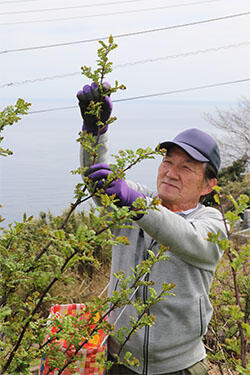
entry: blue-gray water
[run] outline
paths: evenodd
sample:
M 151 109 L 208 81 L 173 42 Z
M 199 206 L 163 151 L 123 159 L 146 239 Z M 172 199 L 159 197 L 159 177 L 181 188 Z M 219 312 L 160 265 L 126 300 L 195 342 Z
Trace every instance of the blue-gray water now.
M 38 216 L 40 211 L 50 211 L 55 214 L 59 214 L 74 201 L 74 187 L 76 183 L 81 181 L 80 176 L 71 174 L 70 171 L 76 169 L 79 165 L 79 146 L 76 141 L 81 125 L 81 121 L 78 109 L 26 115 L 19 123 L 9 127 L 4 132 L 4 140 L 3 147 L 9 148 L 15 152 L 12 156 L 0 158 L 0 203 L 4 207 L 0 208 L 0 213 L 5 219 L 4 224 L 5 228 L 10 222 L 21 220 L 25 211 L 27 215 Z M 116 103 L 114 114 L 119 118 L 112 126 L 110 130 L 110 143 L 111 153 L 115 153 L 120 149 L 136 149 L 140 147 L 155 146 L 159 141 L 171 139 L 180 131 L 190 127 L 196 127 L 210 131 L 210 126 L 202 117 L 204 112 L 214 113 L 216 103 L 203 103 L 170 101 L 164 100 L 155 102 L 139 100 L 125 103 Z M 146 161 L 136 167 L 129 173 L 129 177 L 137 180 L 154 189 L 159 159 L 152 161 Z M 58 103 L 50 103 L 50 107 L 58 106 Z

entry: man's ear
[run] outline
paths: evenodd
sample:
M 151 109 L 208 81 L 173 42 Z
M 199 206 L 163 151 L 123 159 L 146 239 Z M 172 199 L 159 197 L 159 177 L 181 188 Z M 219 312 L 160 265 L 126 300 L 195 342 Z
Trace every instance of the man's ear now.
M 214 189 L 213 188 L 217 183 L 217 179 L 215 178 L 210 178 L 212 179 L 208 179 L 205 184 L 203 192 L 203 195 L 208 195 L 206 194 L 212 193 L 210 192 Z

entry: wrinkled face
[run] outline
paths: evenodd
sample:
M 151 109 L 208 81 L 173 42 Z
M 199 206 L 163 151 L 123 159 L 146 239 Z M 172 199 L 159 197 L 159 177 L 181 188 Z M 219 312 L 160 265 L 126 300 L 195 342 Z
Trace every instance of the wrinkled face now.
M 172 146 L 163 159 L 158 169 L 157 184 L 157 188 L 158 194 L 161 199 L 163 204 L 168 208 L 172 210 L 187 210 L 196 207 L 202 195 L 205 195 L 212 191 L 213 186 L 216 184 L 216 179 L 212 179 L 208 181 L 205 181 L 204 176 L 204 170 L 203 163 L 195 160 L 191 157 L 183 150 L 177 146 Z

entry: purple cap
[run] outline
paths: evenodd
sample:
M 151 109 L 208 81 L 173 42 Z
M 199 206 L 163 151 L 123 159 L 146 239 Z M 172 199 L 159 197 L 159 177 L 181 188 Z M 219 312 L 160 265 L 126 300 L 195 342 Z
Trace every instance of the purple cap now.
M 179 134 L 171 141 L 167 141 L 160 143 L 159 148 L 168 148 L 173 145 L 177 145 L 185 151 L 194 159 L 201 162 L 207 162 L 212 165 L 217 174 L 220 166 L 220 154 L 218 146 L 214 139 L 206 133 L 200 130 L 195 128 L 191 128 L 184 131 Z

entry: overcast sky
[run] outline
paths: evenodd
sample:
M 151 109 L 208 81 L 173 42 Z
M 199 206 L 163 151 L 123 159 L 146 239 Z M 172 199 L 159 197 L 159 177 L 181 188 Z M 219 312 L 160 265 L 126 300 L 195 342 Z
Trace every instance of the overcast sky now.
M 203 117 L 204 112 L 215 113 L 216 108 L 228 110 L 235 107 L 242 96 L 249 97 L 250 81 L 191 91 L 180 92 L 186 89 L 241 80 L 250 79 L 250 0 L 153 0 L 121 1 L 83 0 L 21 0 L 0 1 L 0 50 L 1 74 L 0 87 L 1 107 L 15 103 L 19 96 L 32 103 L 31 112 L 52 108 L 77 105 L 75 94 L 88 80 L 80 74 L 82 65 L 95 66 L 97 41 L 77 43 L 92 39 L 99 40 L 112 34 L 119 47 L 109 56 L 114 65 L 113 73 L 106 78 L 112 83 L 116 80 L 126 85 L 126 90 L 113 96 L 113 100 L 165 92 L 178 92 L 150 98 L 119 102 L 114 105 L 114 114 L 119 118 L 110 133 L 112 150 L 128 147 L 153 146 L 163 139 L 170 139 L 180 130 L 194 126 L 210 130 Z M 4 160 L 6 170 L 11 174 L 20 161 L 22 172 L 28 176 L 32 175 L 31 165 L 36 163 L 36 157 L 41 159 L 42 151 L 46 150 L 44 161 L 48 180 L 59 160 L 65 160 L 65 167 L 69 170 L 75 168 L 78 161 L 78 149 L 73 143 L 81 124 L 78 108 L 67 110 L 27 115 L 17 126 L 9 128 L 5 135 L 7 146 L 15 150 L 15 156 Z M 62 128 L 69 141 L 60 143 L 60 132 Z M 8 178 L 4 173 L 1 178 L 1 183 Z M 19 189 L 25 189 L 24 181 Z M 20 178 L 14 184 L 21 183 Z M 54 78 L 59 75 L 64 77 Z
M 94 65 L 96 57 L 97 42 L 78 44 L 16 52 L 12 50 L 94 39 L 100 39 L 109 35 L 119 35 L 168 27 L 250 12 L 250 0 L 216 0 L 212 1 L 178 0 L 154 0 L 100 1 L 38 0 L 0 1 L 0 33 L 1 43 L 0 52 L 6 52 L 0 55 L 1 65 L 1 84 L 29 80 L 63 74 L 80 72 L 81 65 Z M 154 93 L 190 87 L 249 78 L 250 34 L 250 14 L 232 18 L 132 36 L 117 38 L 118 49 L 109 56 L 114 63 L 114 72 L 108 79 L 117 79 L 127 85 L 127 91 L 121 95 L 127 97 Z M 75 103 L 74 93 L 85 81 L 83 77 L 77 75 L 62 79 L 30 83 L 1 89 L 1 96 L 12 101 L 20 95 L 33 103 L 33 110 L 42 108 L 39 99 L 49 100 L 62 99 L 69 104 Z M 199 98 L 199 99 L 235 101 L 241 95 L 248 94 L 249 82 L 228 87 L 205 90 L 191 94 L 179 94 L 175 96 L 176 100 Z M 189 53 L 197 51 L 197 54 L 160 60 L 155 62 L 119 67 L 119 65 L 139 61 Z M 198 51 L 226 47 L 216 51 L 200 52 Z M 66 8 L 59 10 L 48 10 L 46 9 Z

